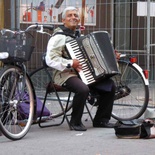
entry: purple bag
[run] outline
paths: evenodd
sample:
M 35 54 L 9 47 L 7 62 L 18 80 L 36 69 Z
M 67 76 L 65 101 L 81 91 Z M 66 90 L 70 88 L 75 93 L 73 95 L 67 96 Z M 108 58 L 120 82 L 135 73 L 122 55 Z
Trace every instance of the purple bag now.
M 19 119 L 27 119 L 29 115 L 29 107 L 30 105 L 28 101 L 29 101 L 29 97 L 28 94 L 25 94 L 25 96 L 23 102 L 18 105 L 18 112 L 20 116 L 19 115 Z M 41 100 L 37 97 L 36 98 L 37 103 L 37 107 L 36 111 L 37 117 L 40 117 L 43 104 Z M 43 116 L 50 116 L 50 112 L 44 105 L 44 109 L 42 115 Z

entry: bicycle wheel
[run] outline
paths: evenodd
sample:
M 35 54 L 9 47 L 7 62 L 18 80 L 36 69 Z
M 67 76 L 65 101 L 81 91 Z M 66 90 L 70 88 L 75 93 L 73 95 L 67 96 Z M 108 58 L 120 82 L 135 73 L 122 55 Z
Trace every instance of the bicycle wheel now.
M 149 90 L 148 85 L 145 81 L 143 76 L 141 75 L 144 74 L 140 72 L 138 68 L 136 68 L 133 64 L 123 61 L 119 61 L 119 67 L 121 74 L 121 76 L 118 75 L 112 78 L 115 82 L 116 86 L 116 92 L 114 104 L 112 113 L 112 117 L 118 120 L 129 120 L 136 119 L 142 116 L 147 107 L 149 98 Z
M 37 69 L 29 74 L 35 90 L 36 96 L 43 102 L 45 95 L 47 86 L 51 80 L 52 78 L 52 69 L 50 68 L 41 67 Z M 51 118 L 55 118 L 64 115 L 63 112 L 63 111 L 59 103 L 58 104 L 58 99 L 55 93 L 53 92 L 49 94 L 48 94 L 45 105 L 50 111 L 51 113 Z M 71 99 L 67 107 L 68 108 L 66 108 L 68 96 L 68 92 L 64 92 L 58 91 L 58 94 L 63 105 L 64 111 L 65 109 L 67 113 L 71 108 L 72 106 L 72 101 L 71 103 L 72 97 L 71 98 Z
M 4 135 L 8 138 L 12 140 L 18 140 L 24 137 L 28 132 L 31 126 L 33 118 L 34 112 L 34 96 L 30 82 L 27 76 L 24 79 L 22 71 L 19 67 L 13 66 L 8 66 L 8 67 L 1 69 L 0 74 L 0 129 Z M 20 108 L 23 103 L 24 102 L 28 102 L 26 103 L 30 104 L 29 109 L 27 109 L 28 115 L 25 117 Z M 25 96 L 29 96 L 30 97 L 25 99 Z

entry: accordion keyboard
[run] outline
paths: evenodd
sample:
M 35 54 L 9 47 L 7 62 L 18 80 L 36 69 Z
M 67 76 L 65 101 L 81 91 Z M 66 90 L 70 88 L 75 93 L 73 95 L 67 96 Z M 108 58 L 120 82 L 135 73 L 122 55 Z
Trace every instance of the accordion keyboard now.
M 82 53 L 80 48 L 77 42 L 75 41 L 77 40 L 74 40 L 68 43 L 66 43 L 67 50 L 70 51 L 69 53 L 72 59 L 78 59 L 82 65 L 82 69 L 79 73 L 79 75 L 83 82 L 87 85 L 95 82 L 95 80 L 91 71 L 87 64 L 88 62 L 87 58 L 84 55 L 84 53 Z

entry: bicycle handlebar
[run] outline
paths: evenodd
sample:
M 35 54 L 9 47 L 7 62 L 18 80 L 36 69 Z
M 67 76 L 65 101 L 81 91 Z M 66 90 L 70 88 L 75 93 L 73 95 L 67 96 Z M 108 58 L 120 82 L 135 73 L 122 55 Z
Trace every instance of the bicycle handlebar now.
M 19 34 L 30 31 L 30 29 L 35 29 L 40 28 L 40 30 L 36 32 L 44 33 L 42 32 L 44 32 L 43 29 L 47 29 L 52 31 L 54 28 L 54 26 L 53 25 L 49 25 L 45 24 L 46 25 L 42 24 L 36 24 L 38 23 L 31 25 L 26 28 L 26 30 L 22 31 L 23 30 L 18 31 L 14 31 L 9 29 L 2 29 L 1 32 L 3 36 L 6 32 L 11 32 L 13 34 Z
M 12 30 L 8 29 L 2 29 L 1 32 L 3 36 L 6 32 L 11 32 L 13 34 L 17 33 L 16 32 Z
M 26 32 L 30 30 L 30 29 L 34 29 L 41 28 L 47 29 L 52 31 L 54 28 L 54 26 L 53 25 L 49 25 L 45 24 L 46 25 L 42 24 L 36 24 L 38 23 L 31 25 L 25 30 Z
M 52 25 L 43 25 L 43 28 L 51 30 L 51 31 L 54 30 L 54 26 Z

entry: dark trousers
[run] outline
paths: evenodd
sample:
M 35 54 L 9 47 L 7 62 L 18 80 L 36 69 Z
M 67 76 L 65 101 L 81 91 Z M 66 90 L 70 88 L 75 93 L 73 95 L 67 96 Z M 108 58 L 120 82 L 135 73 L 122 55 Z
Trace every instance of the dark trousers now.
M 84 106 L 88 97 L 89 91 L 89 87 L 82 82 L 78 77 L 72 77 L 68 79 L 63 85 L 65 87 L 70 91 L 75 93 L 73 100 L 73 104 L 71 116 L 71 122 L 78 124 L 80 124 L 84 109 Z
M 115 93 L 115 85 L 113 81 L 114 80 L 108 79 L 104 79 L 106 80 L 101 81 L 90 88 L 94 90 L 93 91 L 97 92 L 98 95 L 99 93 L 99 97 L 97 99 L 97 104 L 98 106 L 96 114 L 94 118 L 94 122 L 99 122 L 104 121 L 108 122 L 110 120 L 113 106 L 114 99 Z
M 114 82 L 110 79 L 105 80 L 97 83 L 90 87 L 90 88 L 86 85 L 77 77 L 72 77 L 68 79 L 63 85 L 65 87 L 70 91 L 75 93 L 75 95 L 73 99 L 73 106 L 71 116 L 71 121 L 77 123 L 77 124 L 81 123 L 81 119 L 83 114 L 84 108 L 84 106 L 88 97 L 91 88 L 94 92 L 95 90 L 100 96 L 97 101 L 99 105 L 95 116 L 94 121 L 100 121 L 104 120 L 107 121 L 110 119 L 113 105 L 115 91 L 115 87 Z

